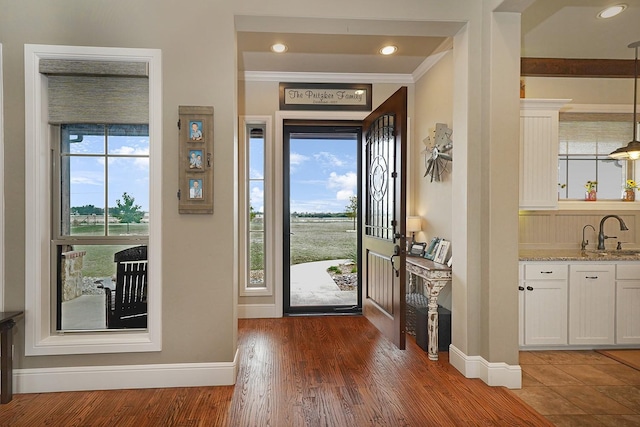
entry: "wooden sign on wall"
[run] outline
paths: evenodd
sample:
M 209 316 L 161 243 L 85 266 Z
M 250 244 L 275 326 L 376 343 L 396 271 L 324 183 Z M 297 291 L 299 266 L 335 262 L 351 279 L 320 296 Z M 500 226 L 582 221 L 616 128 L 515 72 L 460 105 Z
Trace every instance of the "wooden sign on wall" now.
M 337 110 L 360 111 L 371 111 L 372 101 L 372 84 L 340 84 L 318 83 L 280 83 L 279 89 L 280 95 L 280 110 Z
M 213 122 L 213 106 L 179 106 L 179 186 L 178 197 L 179 213 L 192 214 L 213 214 L 213 139 L 214 135 Z

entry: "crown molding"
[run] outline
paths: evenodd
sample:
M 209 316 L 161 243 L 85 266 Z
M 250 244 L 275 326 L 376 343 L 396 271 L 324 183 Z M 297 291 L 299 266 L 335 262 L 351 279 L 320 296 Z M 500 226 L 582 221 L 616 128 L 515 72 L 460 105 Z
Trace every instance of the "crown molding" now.
M 247 71 L 238 71 L 238 77 L 240 80 L 257 82 L 282 82 L 329 83 L 390 83 L 413 84 L 414 80 L 411 74 L 392 74 L 370 73 L 319 73 L 297 72 Z
M 447 50 L 442 52 L 432 55 L 426 58 L 416 69 L 412 74 L 413 81 L 416 82 L 422 77 L 434 66 L 448 53 L 452 50 Z

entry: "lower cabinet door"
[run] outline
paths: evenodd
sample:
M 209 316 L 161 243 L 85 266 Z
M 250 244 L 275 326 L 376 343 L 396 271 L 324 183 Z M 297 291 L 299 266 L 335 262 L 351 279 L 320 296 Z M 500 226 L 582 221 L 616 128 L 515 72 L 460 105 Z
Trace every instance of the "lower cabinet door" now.
M 524 282 L 524 345 L 567 345 L 567 280 L 534 280 Z
M 617 305 L 616 314 L 616 344 L 640 344 L 640 280 L 619 280 L 616 284 L 616 301 Z
M 615 265 L 586 263 L 581 265 L 570 265 L 569 295 L 569 344 L 576 345 L 614 344 L 615 326 Z

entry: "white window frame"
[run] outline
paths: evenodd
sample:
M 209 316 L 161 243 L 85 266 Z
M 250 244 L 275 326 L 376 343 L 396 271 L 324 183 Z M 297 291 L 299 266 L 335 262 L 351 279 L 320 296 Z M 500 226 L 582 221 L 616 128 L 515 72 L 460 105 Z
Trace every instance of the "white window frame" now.
M 25 352 L 26 356 L 161 351 L 162 326 L 161 309 L 162 303 L 161 238 L 162 210 L 161 202 L 162 186 L 162 100 L 161 51 L 156 49 L 141 49 L 36 45 L 27 44 L 24 49 L 25 71 L 25 240 Z M 147 63 L 149 68 L 149 89 L 150 187 L 149 261 L 148 328 L 144 331 L 102 331 L 82 333 L 56 333 L 53 312 L 51 266 L 51 158 L 51 141 L 47 116 L 47 78 L 39 73 L 39 63 L 40 59 L 65 59 L 89 61 L 118 61 Z
M 559 210 L 580 210 L 584 211 L 595 210 L 616 210 L 620 211 L 633 210 L 637 210 L 637 203 L 623 202 L 619 200 L 600 200 L 586 203 L 582 200 L 571 200 L 563 199 L 558 201 L 558 206 Z M 633 113 L 633 105 L 611 104 L 569 104 L 561 110 L 574 113 Z M 640 169 L 633 164 L 631 174 L 635 178 L 636 182 L 640 181 Z M 626 144 L 622 140 L 621 145 Z
M 3 89 L 3 58 L 2 43 L 0 43 L 0 166 L 0 238 L 0 311 L 4 311 L 4 279 L 5 275 L 4 272 L 5 266 L 4 262 L 5 256 L 5 214 L 4 191 L 4 132 Z
M 239 216 L 238 220 L 240 236 L 239 240 L 240 280 L 241 285 L 239 291 L 239 296 L 273 296 L 273 284 L 275 279 L 273 266 L 274 258 L 274 224 L 275 218 L 273 206 L 273 165 L 272 116 L 240 116 L 239 125 L 239 170 L 241 186 L 239 192 Z M 264 126 L 265 131 L 264 138 L 264 154 L 265 158 L 264 171 L 264 225 L 265 229 L 264 242 L 264 261 L 265 265 L 264 286 L 249 287 L 249 271 L 250 267 L 249 250 L 249 233 L 247 220 L 249 213 L 249 195 L 250 189 L 248 183 L 250 175 L 248 154 L 248 136 L 246 130 L 248 125 L 257 125 Z

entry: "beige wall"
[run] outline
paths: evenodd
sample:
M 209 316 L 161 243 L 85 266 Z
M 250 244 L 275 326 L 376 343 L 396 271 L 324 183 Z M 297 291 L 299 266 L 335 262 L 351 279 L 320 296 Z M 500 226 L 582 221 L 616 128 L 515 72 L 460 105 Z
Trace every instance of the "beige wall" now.
M 425 169 L 424 139 L 433 135 L 429 132 L 434 128 L 436 123 L 445 123 L 450 128 L 455 129 L 452 121 L 453 107 L 453 52 L 449 51 L 415 84 L 415 114 L 412 122 L 413 126 L 413 138 L 411 138 L 410 160 L 413 171 L 411 179 L 412 192 L 408 208 L 409 214 L 422 217 L 422 231 L 416 234 L 416 240 L 425 242 L 429 242 L 433 237 L 442 237 L 451 241 L 452 214 L 452 181 L 451 170 L 455 165 L 455 161 L 448 164 L 448 172 L 442 175 L 440 182 L 431 182 L 429 176 L 424 177 Z M 446 287 L 440 292 L 439 303 L 451 310 L 451 287 Z M 456 136 L 455 130 L 451 137 L 455 146 Z M 452 254 L 456 252 L 455 242 L 452 242 Z
M 479 355 L 491 362 L 517 363 L 517 337 L 510 326 L 516 324 L 517 313 L 497 306 L 495 296 L 507 298 L 506 304 L 517 306 L 517 293 L 505 290 L 518 278 L 510 272 L 496 277 L 481 274 L 483 265 L 495 266 L 515 238 L 517 228 L 505 223 L 501 234 L 490 234 L 491 212 L 503 201 L 517 203 L 517 192 L 491 191 L 513 176 L 512 170 L 493 169 L 490 176 L 480 172 L 492 164 L 487 154 L 507 141 L 517 140 L 510 126 L 503 128 L 508 135 L 492 133 L 491 128 L 512 121 L 494 106 L 517 102 L 517 84 L 506 93 L 493 90 L 490 83 L 496 72 L 509 73 L 518 81 L 511 64 L 517 61 L 518 51 L 491 50 L 497 38 L 491 34 L 492 10 L 500 1 L 459 0 L 451 3 L 435 0 L 400 0 L 390 7 L 388 1 L 370 0 L 308 2 L 281 0 L 267 2 L 251 0 L 185 0 L 181 2 L 166 0 L 60 0 L 55 2 L 0 0 L 0 40 L 3 44 L 4 67 L 6 243 L 5 308 L 9 310 L 24 308 L 25 225 L 23 186 L 24 170 L 23 159 L 25 134 L 23 49 L 25 43 L 150 48 L 162 49 L 163 79 L 163 175 L 162 179 L 163 235 L 163 322 L 162 351 L 153 353 L 39 357 L 23 357 L 24 327 L 17 325 L 15 368 L 232 361 L 236 350 L 236 227 L 237 87 L 234 15 L 333 18 L 338 10 L 342 18 L 424 21 L 424 30 L 441 31 L 447 21 L 470 23 L 456 36 L 453 72 L 453 120 L 458 172 L 453 175 L 452 236 L 457 249 L 453 291 L 454 344 L 467 355 Z M 177 215 L 177 109 L 178 105 L 214 105 L 214 215 Z M 259 108 L 271 111 L 276 100 L 265 100 Z M 519 40 L 519 33 L 507 28 L 505 37 Z M 510 322 L 494 321 L 508 315 Z M 488 292 L 492 299 L 478 298 Z M 188 236 L 202 236 L 196 242 Z
M 525 96 L 528 98 L 571 99 L 571 104 L 617 104 L 632 105 L 633 97 L 633 79 L 593 78 L 541 77 L 524 77 L 525 87 Z

